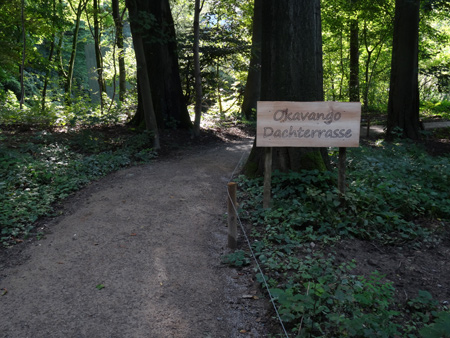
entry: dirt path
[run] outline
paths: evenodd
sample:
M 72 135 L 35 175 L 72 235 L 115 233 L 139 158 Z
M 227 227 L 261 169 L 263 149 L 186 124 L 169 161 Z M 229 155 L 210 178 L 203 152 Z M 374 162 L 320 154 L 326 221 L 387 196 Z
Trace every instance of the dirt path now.
M 49 228 L 52 232 L 43 239 L 8 250 L 0 265 L 0 288 L 6 288 L 7 293 L 0 297 L 0 337 L 9 337 L 232 337 L 264 337 L 264 327 L 258 318 L 264 315 L 263 300 L 245 300 L 242 295 L 250 293 L 254 287 L 250 274 L 239 273 L 220 264 L 220 256 L 226 252 L 226 221 L 224 217 L 226 184 L 244 152 L 250 151 L 251 140 L 208 147 L 200 152 L 123 170 L 89 186 L 71 199 L 72 212 L 53 221 Z

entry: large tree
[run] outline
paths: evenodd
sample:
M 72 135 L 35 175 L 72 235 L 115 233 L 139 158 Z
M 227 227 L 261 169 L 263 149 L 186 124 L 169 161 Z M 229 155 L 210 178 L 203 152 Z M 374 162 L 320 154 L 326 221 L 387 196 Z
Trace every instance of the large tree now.
M 139 13 L 137 5 L 138 1 L 136 0 L 126 0 L 126 4 L 128 8 L 131 23 L 130 27 L 131 29 L 135 53 L 136 58 L 138 87 L 141 97 L 141 109 L 143 113 L 144 122 L 147 130 L 151 131 L 153 133 L 154 141 L 153 145 L 155 149 L 160 149 L 158 126 L 152 97 L 152 91 L 148 73 L 148 66 L 146 60 L 142 35 L 144 30 L 140 22 Z
M 248 120 L 255 120 L 255 114 L 257 102 L 260 98 L 261 78 L 261 54 L 262 22 L 262 0 L 254 0 L 254 10 L 252 30 L 252 43 L 250 63 L 244 95 L 244 98 L 241 110 L 242 110 L 242 117 L 244 117 Z
M 175 29 L 170 6 L 168 0 L 135 0 L 138 21 L 143 30 L 141 35 L 143 40 L 149 80 L 152 91 L 152 96 L 158 127 L 164 129 L 167 123 L 174 124 L 182 128 L 190 128 L 192 125 L 184 98 L 181 85 L 178 61 L 176 38 Z M 142 97 L 143 93 L 139 93 L 139 104 L 137 117 L 134 122 L 139 124 L 144 121 L 144 115 L 142 109 Z
M 418 69 L 418 43 L 420 0 L 396 0 L 395 10 L 394 31 L 389 98 L 388 107 L 387 134 L 391 138 L 398 128 L 404 138 L 418 139 L 420 135 L 419 110 Z
M 282 1 L 262 0 L 262 15 L 263 21 L 262 40 L 261 75 L 261 101 L 323 101 L 323 80 L 320 0 L 288 0 Z M 325 162 L 326 152 L 316 148 L 274 148 L 272 161 L 274 169 L 286 170 L 315 169 L 326 169 Z M 254 147 L 246 165 L 246 173 L 252 175 L 261 174 L 263 167 L 264 149 Z

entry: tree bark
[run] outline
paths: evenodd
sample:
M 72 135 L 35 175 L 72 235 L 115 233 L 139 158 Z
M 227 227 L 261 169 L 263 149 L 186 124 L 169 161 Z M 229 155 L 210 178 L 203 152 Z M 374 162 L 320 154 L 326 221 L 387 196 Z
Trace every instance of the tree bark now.
M 21 2 L 21 14 L 22 36 L 22 44 L 23 42 L 22 51 L 22 60 L 20 68 L 20 84 L 21 90 L 20 105 L 20 109 L 22 110 L 24 102 L 25 95 L 24 78 L 24 71 L 26 56 L 26 41 L 25 20 L 25 1 L 23 0 Z
M 76 14 L 75 27 L 73 35 L 71 55 L 68 68 L 67 76 L 64 89 L 65 89 L 65 96 L 66 94 L 65 100 L 67 104 L 70 104 L 71 98 L 72 87 L 72 83 L 76 53 L 81 16 L 82 12 L 87 4 L 87 0 L 79 0 L 78 6 L 76 10 L 70 0 L 69 3 L 74 13 Z
M 257 102 L 260 98 L 261 80 L 261 49 L 262 27 L 262 0 L 254 0 L 254 11 L 252 29 L 252 43 L 250 63 L 244 94 L 244 100 L 242 106 L 242 116 L 249 121 L 256 120 L 256 108 Z
M 119 77 L 119 101 L 122 102 L 125 100 L 126 86 L 126 73 L 124 51 L 123 23 L 121 15 L 120 16 L 119 0 L 112 0 L 112 9 L 116 32 L 116 44 L 118 49 Z
M 388 138 L 393 138 L 397 131 L 401 133 L 403 137 L 414 139 L 420 139 L 419 106 L 418 75 L 418 42 L 419 20 L 420 0 L 396 0 L 393 46 L 388 110 L 387 131 Z
M 262 5 L 262 15 L 264 24 L 262 31 L 261 84 L 261 101 L 323 101 L 322 39 L 321 34 L 320 0 L 287 0 L 283 1 L 263 0 Z M 316 148 L 274 148 L 273 155 L 273 169 L 278 169 L 282 171 L 308 169 L 326 170 L 327 156 L 326 151 Z M 263 148 L 258 148 L 254 146 L 245 167 L 246 173 L 252 176 L 262 174 L 264 158 Z
M 98 16 L 99 8 L 98 0 L 93 0 L 93 5 L 94 27 L 94 38 L 95 52 L 97 69 L 99 89 L 100 101 L 102 112 L 104 104 L 103 98 L 103 93 L 106 93 L 106 86 L 103 77 L 103 59 L 101 51 L 100 38 L 100 29 Z
M 195 118 L 193 130 L 193 136 L 197 138 L 200 134 L 201 111 L 203 95 L 202 92 L 202 82 L 200 64 L 199 54 L 200 31 L 199 22 L 200 14 L 205 0 L 203 0 L 200 6 L 200 0 L 195 0 L 194 19 L 194 39 L 193 52 L 194 66 L 195 88 Z
M 131 29 L 135 53 L 137 66 L 139 89 L 141 93 L 141 97 L 142 109 L 144 113 L 144 117 L 146 126 L 146 129 L 152 132 L 154 137 L 154 149 L 160 149 L 158 126 L 156 117 L 152 98 L 151 85 L 148 76 L 148 72 L 143 41 L 141 34 L 141 28 L 137 23 L 139 22 L 138 17 L 138 9 L 136 6 L 136 0 L 126 0 L 127 8 L 128 6 L 131 25 Z
M 351 19 L 350 24 L 350 65 L 349 88 L 349 102 L 360 102 L 359 73 L 359 28 L 358 19 Z M 354 0 L 351 1 L 354 3 Z
M 42 94 L 41 107 L 43 113 L 45 110 L 46 99 L 47 91 L 48 84 L 50 76 L 51 66 L 52 61 L 55 47 L 55 43 L 56 33 L 54 32 L 51 39 L 51 44 L 48 59 L 48 63 L 43 86 Z
M 176 123 L 177 127 L 182 128 L 191 128 L 192 125 L 182 91 L 178 61 L 176 37 L 174 24 L 168 0 L 155 0 L 151 1 L 143 0 L 136 0 L 136 4 L 138 11 L 145 14 L 140 19 L 141 21 L 150 18 L 142 35 L 143 39 L 146 60 L 148 68 L 148 74 L 152 91 L 153 100 L 157 121 L 160 128 L 164 129 L 167 122 L 171 124 Z M 141 109 L 141 105 L 138 105 L 138 109 Z

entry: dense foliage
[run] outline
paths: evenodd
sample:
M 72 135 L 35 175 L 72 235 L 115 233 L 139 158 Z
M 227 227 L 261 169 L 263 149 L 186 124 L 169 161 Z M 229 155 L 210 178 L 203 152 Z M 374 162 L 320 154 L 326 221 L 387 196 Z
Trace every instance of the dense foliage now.
M 290 333 L 296 334 L 300 337 L 334 337 L 338 336 L 355 337 L 412 337 L 420 334 L 424 337 L 441 337 L 449 323 L 448 308 L 439 304 L 427 291 L 421 291 L 406 304 L 399 304 L 394 295 L 395 287 L 376 271 L 368 276 L 355 275 L 352 271 L 358 263 L 354 261 L 337 263 L 331 247 L 342 239 L 357 238 L 382 244 L 414 246 L 418 249 L 439 244 L 444 234 L 448 234 L 450 217 L 450 156 L 430 157 L 421 146 L 407 143 L 388 144 L 380 141 L 373 147 L 365 146 L 348 152 L 348 190 L 343 198 L 336 188 L 336 172 L 305 171 L 300 173 L 274 173 L 272 184 L 273 204 L 270 209 L 262 209 L 262 180 L 241 177 L 241 218 L 252 225 L 252 248 L 262 267 L 272 295 L 276 301 L 281 317 Z M 249 258 L 243 250 L 226 256 L 226 262 L 238 266 L 249 264 Z M 439 225 L 431 227 L 427 223 Z M 263 283 L 262 275 L 258 280 Z
M 110 1 L 99 1 L 99 9 L 94 9 L 91 1 L 79 0 L 54 0 L 24 1 L 24 8 L 19 0 L 0 3 L 0 41 L 3 47 L 0 53 L 0 102 L 5 108 L 18 107 L 21 96 L 20 69 L 24 60 L 24 115 L 39 116 L 50 124 L 64 124 L 64 120 L 54 118 L 63 110 L 70 110 L 75 114 L 86 109 L 101 111 L 109 107 L 110 101 L 100 108 L 97 78 L 100 69 L 110 98 L 118 101 L 119 56 L 122 52 L 115 43 L 118 34 L 112 16 L 112 6 Z M 349 83 L 350 23 L 356 20 L 359 33 L 359 90 L 361 99 L 367 112 L 385 113 L 388 98 L 394 0 L 358 1 L 322 0 L 322 9 L 324 80 L 326 100 L 348 100 Z M 200 28 L 200 59 L 203 82 L 203 113 L 218 114 L 223 118 L 231 115 L 239 117 L 250 56 L 253 8 L 252 1 L 220 0 L 207 0 L 201 13 Z M 450 53 L 448 45 L 450 33 L 449 17 L 444 5 L 437 2 L 427 1 L 422 8 L 420 34 L 420 88 L 421 100 L 427 101 L 448 99 Z M 194 85 L 192 56 L 193 34 L 193 3 L 185 0 L 172 0 L 171 4 L 177 35 L 181 75 L 186 102 L 189 106 L 193 104 Z M 124 1 L 119 1 L 120 13 L 125 24 L 123 33 L 128 96 L 136 102 L 136 71 L 127 13 Z M 94 49 L 97 43 L 102 52 L 100 66 L 95 64 Z M 15 122 L 15 117 L 1 112 L 0 124 Z M 98 15 L 99 42 L 94 39 L 94 13 Z M 73 78 L 70 78 L 70 59 L 74 57 Z M 76 11 L 79 5 L 83 9 L 78 17 Z M 79 19 L 79 32 L 74 29 Z M 25 46 L 21 39 L 25 33 Z M 24 20 L 20 19 L 23 8 Z

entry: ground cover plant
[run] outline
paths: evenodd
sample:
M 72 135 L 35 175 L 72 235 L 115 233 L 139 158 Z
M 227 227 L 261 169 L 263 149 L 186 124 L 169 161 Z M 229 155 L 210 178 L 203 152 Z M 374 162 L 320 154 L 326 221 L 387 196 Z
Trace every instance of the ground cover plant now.
M 252 248 L 262 266 L 264 274 L 285 326 L 292 337 L 448 337 L 450 323 L 447 257 L 450 250 L 450 157 L 448 153 L 440 156 L 430 156 L 424 146 L 402 141 L 392 143 L 378 142 L 348 151 L 347 190 L 345 197 L 340 196 L 336 186 L 336 172 L 305 171 L 300 173 L 274 173 L 272 183 L 273 203 L 270 209 L 262 209 L 262 179 L 240 178 L 241 218 L 252 227 Z M 228 263 L 245 261 L 241 250 L 227 258 Z M 274 324 L 274 336 L 281 336 L 279 326 Z M 258 280 L 263 283 L 262 276 L 258 274 Z
M 450 120 L 450 101 L 445 100 L 441 101 L 425 101 L 421 102 L 421 116 L 424 121 L 443 120 Z

